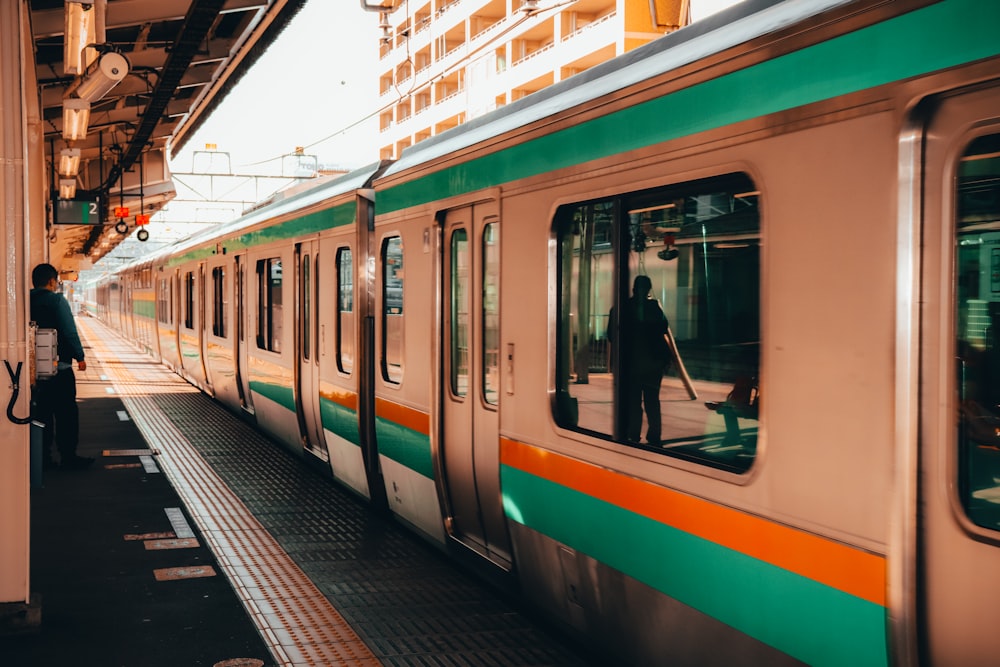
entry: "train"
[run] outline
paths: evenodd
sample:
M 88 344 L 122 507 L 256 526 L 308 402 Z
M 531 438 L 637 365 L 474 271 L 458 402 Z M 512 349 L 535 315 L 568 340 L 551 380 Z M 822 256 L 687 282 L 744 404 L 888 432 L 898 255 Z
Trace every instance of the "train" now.
M 240 217 L 126 264 L 91 289 L 94 314 L 334 480 L 443 549 L 511 582 L 522 597 L 590 649 L 621 664 L 993 665 L 1000 653 L 1000 513 L 1000 120 L 1000 4 L 963 0 L 748 1 L 407 148 L 400 156 L 273 197 Z M 623 313 L 637 275 L 647 276 L 663 314 L 671 360 L 659 375 L 659 437 L 630 438 L 634 411 Z

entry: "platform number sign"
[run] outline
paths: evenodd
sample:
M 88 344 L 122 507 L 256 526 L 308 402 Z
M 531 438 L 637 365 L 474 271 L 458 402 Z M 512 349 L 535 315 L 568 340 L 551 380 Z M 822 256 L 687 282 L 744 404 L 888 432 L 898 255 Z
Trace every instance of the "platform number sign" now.
M 100 203 L 98 198 L 88 199 L 54 199 L 53 214 L 53 224 L 90 225 L 99 225 L 103 224 L 100 213 Z

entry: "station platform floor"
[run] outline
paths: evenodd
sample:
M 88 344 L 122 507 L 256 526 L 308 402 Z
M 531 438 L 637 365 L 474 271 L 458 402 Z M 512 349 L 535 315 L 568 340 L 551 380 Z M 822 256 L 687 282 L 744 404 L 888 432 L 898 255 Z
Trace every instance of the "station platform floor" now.
M 49 470 L 31 493 L 31 591 L 40 603 L 41 623 L 35 633 L 0 637 L 0 664 L 9 667 L 87 666 L 104 667 L 225 667 L 370 665 L 431 666 L 583 666 L 593 663 L 571 643 L 500 588 L 486 582 L 328 480 L 92 318 L 77 318 L 87 354 L 87 371 L 77 373 L 81 428 L 80 455 L 96 458 L 87 470 Z

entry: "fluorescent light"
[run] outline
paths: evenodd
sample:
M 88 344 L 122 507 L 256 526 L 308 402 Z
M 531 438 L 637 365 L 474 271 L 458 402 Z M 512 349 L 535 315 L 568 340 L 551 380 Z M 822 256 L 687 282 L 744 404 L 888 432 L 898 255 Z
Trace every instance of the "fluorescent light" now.
M 89 122 L 90 108 L 90 103 L 85 100 L 71 98 L 63 100 L 63 138 L 68 141 L 73 141 L 85 138 Z
M 91 20 L 93 14 L 90 10 L 91 6 L 85 5 L 78 1 L 69 0 L 65 2 L 64 61 L 64 74 L 80 74 L 86 67 L 83 52 L 88 43 L 92 27 Z
M 101 99 L 123 79 L 129 73 L 129 62 L 122 54 L 114 52 L 105 52 L 93 63 L 86 70 L 66 91 L 63 98 L 76 97 L 92 103 Z
M 76 179 L 70 178 L 59 179 L 59 197 L 62 199 L 74 199 L 76 192 Z
M 59 165 L 59 174 L 68 177 L 75 177 L 78 173 L 80 165 L 80 149 L 76 148 L 66 148 L 61 150 Z

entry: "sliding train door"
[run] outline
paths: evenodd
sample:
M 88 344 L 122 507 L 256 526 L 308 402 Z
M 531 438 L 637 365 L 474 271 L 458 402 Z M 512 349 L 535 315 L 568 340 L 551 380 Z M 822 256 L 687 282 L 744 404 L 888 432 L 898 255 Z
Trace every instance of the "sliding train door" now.
M 247 334 L 249 327 L 247 303 L 248 294 L 246 269 L 247 257 L 245 253 L 234 256 L 235 268 L 234 272 L 236 301 L 235 306 L 235 321 L 236 325 L 235 340 L 236 380 L 241 408 L 244 412 L 250 415 L 255 414 L 249 384 Z
M 320 355 L 318 316 L 319 303 L 318 296 L 319 276 L 318 272 L 319 244 L 316 240 L 296 244 L 296 330 L 297 343 L 296 400 L 304 449 L 323 461 L 328 461 L 328 457 L 321 418 L 319 401 Z
M 915 631 L 923 664 L 994 664 L 1000 654 L 1000 638 L 995 621 L 1000 615 L 1000 86 L 995 84 L 939 97 L 922 139 L 925 143 L 924 168 L 922 300 L 921 335 L 918 516 L 916 565 L 918 626 Z
M 504 568 L 510 568 L 511 550 L 504 517 L 499 484 L 499 238 L 499 218 L 497 202 L 485 202 L 446 212 L 443 233 L 442 327 L 441 430 L 443 480 L 449 533 L 455 539 Z

